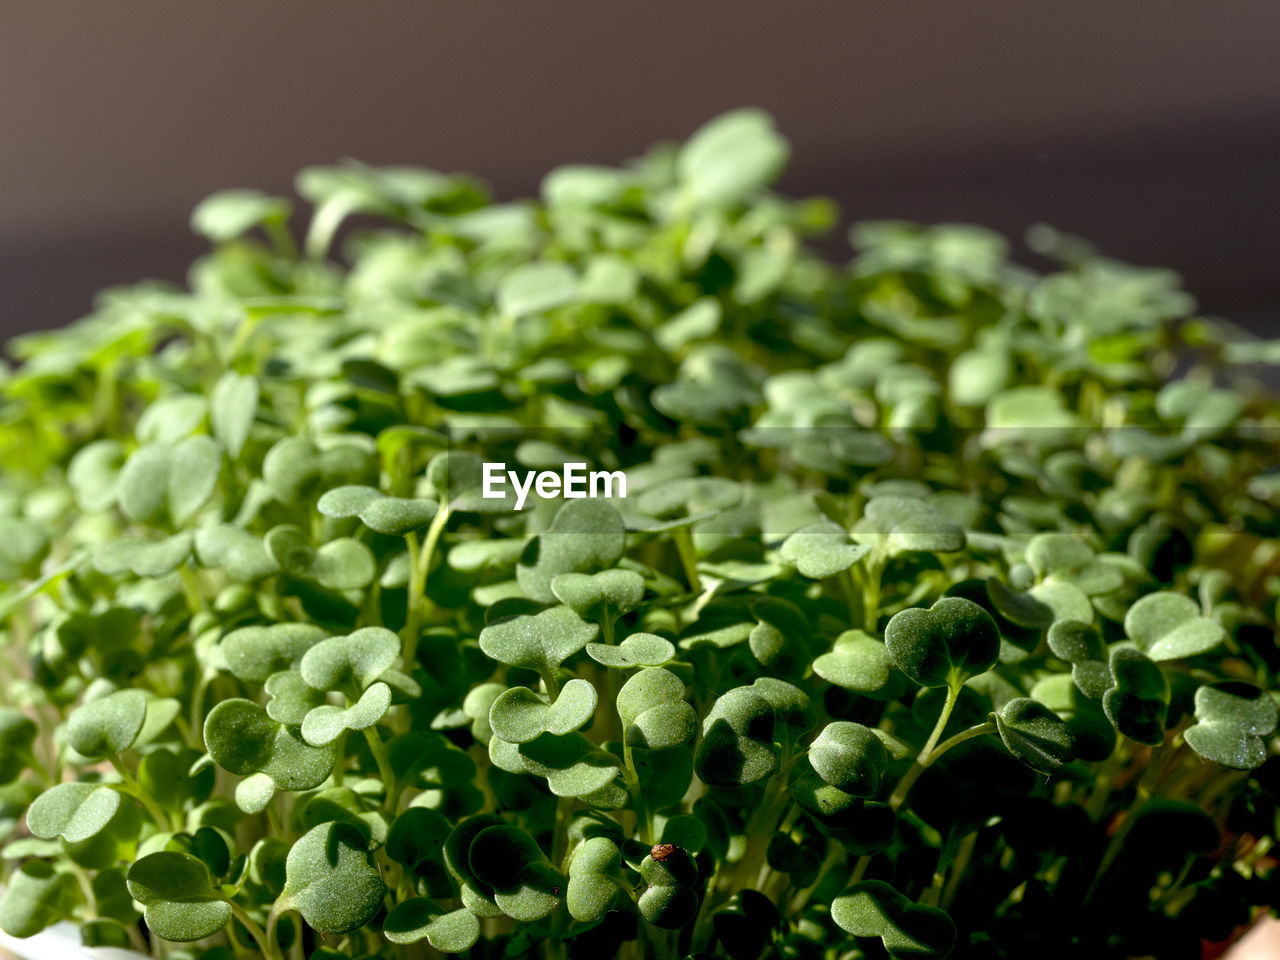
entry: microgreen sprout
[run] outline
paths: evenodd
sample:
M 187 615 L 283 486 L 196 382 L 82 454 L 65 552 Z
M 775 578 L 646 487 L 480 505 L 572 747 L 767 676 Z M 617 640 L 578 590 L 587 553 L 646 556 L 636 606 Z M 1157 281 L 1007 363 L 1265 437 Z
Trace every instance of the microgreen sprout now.
M 384 958 L 771 958 L 1196 956 L 1277 903 L 1277 600 L 1280 595 L 1280 405 L 1249 367 L 1278 355 L 1199 315 L 1168 272 L 1124 267 L 1042 227 L 1035 247 L 1061 264 L 1044 276 L 1011 264 L 1005 241 L 978 227 L 859 224 L 850 266 L 831 264 L 806 244 L 835 223 L 831 205 L 770 192 L 790 150 L 766 114 L 741 109 L 622 168 L 570 165 L 547 176 L 539 200 L 499 203 L 472 177 L 351 163 L 302 171 L 297 190 L 315 209 L 300 243 L 291 232 L 292 201 L 242 190 L 201 203 L 192 225 L 212 243 L 183 290 L 152 283 L 105 292 L 92 315 L 62 330 L 17 337 L 0 381 L 0 843 L 0 928 L 18 938 L 73 919 L 85 941 L 181 960 Z

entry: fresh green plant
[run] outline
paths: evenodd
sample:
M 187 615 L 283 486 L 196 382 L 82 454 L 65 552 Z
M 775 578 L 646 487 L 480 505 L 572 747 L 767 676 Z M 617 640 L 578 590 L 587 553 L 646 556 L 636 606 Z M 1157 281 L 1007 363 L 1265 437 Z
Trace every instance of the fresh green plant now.
M 1049 229 L 1032 231 L 1032 246 L 1061 264 L 1045 276 L 1012 265 L 1001 239 L 975 227 L 856 226 L 852 266 L 833 266 L 805 245 L 835 222 L 831 205 L 768 193 L 789 152 L 766 116 L 739 110 L 623 169 L 570 165 L 545 178 L 540 202 L 497 203 L 470 177 L 353 164 L 304 170 L 297 190 L 315 206 L 299 253 L 290 234 L 291 201 L 238 190 L 206 200 L 192 222 L 213 244 L 183 291 L 153 284 L 109 291 L 86 320 L 15 340 L 0 389 L 0 599 L 5 707 L 0 712 L 0 837 L 6 837 L 0 927 L 19 937 L 72 917 L 89 944 L 131 945 L 174 960 L 351 956 L 843 958 L 1090 956 L 1194 957 L 1280 899 L 1271 853 L 1278 829 L 1276 597 L 1280 594 L 1280 403 L 1248 378 L 1249 362 L 1278 354 L 1198 315 L 1170 273 L 1124 267 Z M 627 475 L 625 498 L 485 497 L 483 462 L 548 471 L 575 459 Z

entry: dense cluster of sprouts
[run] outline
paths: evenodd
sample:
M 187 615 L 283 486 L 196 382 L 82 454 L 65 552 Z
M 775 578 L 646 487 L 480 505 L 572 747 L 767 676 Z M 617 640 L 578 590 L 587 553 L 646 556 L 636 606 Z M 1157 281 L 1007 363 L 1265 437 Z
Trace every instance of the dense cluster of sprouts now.
M 290 201 L 244 190 L 215 195 L 196 210 L 193 226 L 213 242 L 183 290 L 150 284 L 106 292 L 92 315 L 64 329 L 17 338 L 0 381 L 0 886 L 0 928 L 19 938 L 72 918 L 90 945 L 129 946 L 174 960 L 353 956 L 855 958 L 1060 956 L 1197 958 L 1280 899 L 1271 852 L 1278 828 L 1276 603 L 1280 590 L 1280 403 L 1250 379 L 1250 363 L 1277 355 L 1200 316 L 1168 272 L 1128 268 L 1044 228 L 1030 239 L 1057 267 L 1043 275 L 1010 264 L 1004 241 L 976 227 L 856 226 L 852 264 L 832 265 L 805 245 L 835 222 L 831 205 L 768 193 L 789 151 L 764 114 L 738 110 L 626 167 L 564 166 L 544 179 L 539 202 L 496 203 L 474 178 L 353 164 L 304 170 L 296 186 L 314 208 L 299 250 Z M 572 465 L 625 479 L 624 496 L 543 496 L 526 478 Z

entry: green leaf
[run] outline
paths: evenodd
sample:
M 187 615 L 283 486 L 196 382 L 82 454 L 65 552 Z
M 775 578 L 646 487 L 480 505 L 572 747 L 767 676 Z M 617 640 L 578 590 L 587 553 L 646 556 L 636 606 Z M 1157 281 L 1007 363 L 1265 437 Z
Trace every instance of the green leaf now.
M 677 170 L 683 188 L 696 206 L 713 208 L 733 206 L 770 184 L 781 172 L 789 157 L 789 146 L 776 131 L 770 117 L 760 110 L 739 109 L 722 115 L 697 130 L 680 150 L 677 159 Z
M 1020 697 L 1009 700 L 995 715 L 996 726 L 1000 736 L 1011 753 L 1030 768 L 1046 774 L 1054 772 L 1077 757 L 1074 738 L 1066 722 L 1046 706 L 1033 699 Z
M 847 888 L 832 901 L 831 918 L 842 929 L 855 937 L 879 937 L 889 955 L 894 958 L 941 958 L 949 955 L 956 942 L 956 928 L 949 916 L 942 910 L 913 903 L 887 883 L 879 880 L 863 880 Z
M 38 731 L 34 722 L 18 709 L 10 707 L 0 707 L 0 785 L 11 783 L 19 777 L 24 769 L 34 764 L 34 757 L 32 747 Z
M 190 222 L 193 231 L 216 243 L 223 243 L 235 239 L 266 222 L 286 222 L 292 207 L 286 198 L 273 197 L 253 189 L 230 189 L 217 192 L 202 200 L 193 211 Z
M 191 435 L 172 445 L 155 443 L 139 447 L 126 461 L 116 482 L 121 510 L 134 522 L 155 524 L 161 522 L 166 512 L 175 525 L 181 526 L 191 519 L 210 497 L 217 485 L 221 461 L 221 449 L 214 439 L 205 435 Z
M 622 764 L 616 756 L 600 748 L 578 733 L 559 736 L 549 733 L 544 733 L 533 740 L 518 747 L 518 753 L 526 772 L 546 779 L 548 788 L 555 795 L 561 797 L 586 797 L 606 788 L 616 777 Z M 490 744 L 491 759 L 496 745 L 503 742 L 495 737 Z
M 534 670 L 544 677 L 553 676 L 560 664 L 583 649 L 598 634 L 598 627 L 583 620 L 572 609 L 559 605 L 532 615 L 521 614 L 492 623 L 481 631 L 479 639 L 481 650 L 492 659 L 511 666 Z
M 210 936 L 223 928 L 232 915 L 231 904 L 213 888 L 206 866 L 195 857 L 176 851 L 161 851 L 144 856 L 130 867 L 126 879 L 130 895 L 144 906 L 144 918 L 150 930 L 163 939 L 176 942 L 190 942 Z
M 1116 729 L 1127 738 L 1136 742 L 1153 746 L 1161 745 L 1164 740 L 1164 727 L 1169 701 L 1169 685 L 1159 666 L 1144 653 L 1133 648 L 1119 647 L 1111 651 L 1109 665 L 1113 685 L 1103 696 L 1103 708 L 1108 718 Z
M 193 537 L 188 530 L 163 540 L 155 541 L 126 536 L 101 545 L 94 551 L 93 564 L 99 571 L 110 576 L 118 576 L 127 572 L 141 578 L 159 578 L 175 570 L 187 560 L 191 552 Z
M 139 736 L 146 718 L 148 702 L 147 696 L 142 690 L 130 689 L 116 692 L 85 703 L 74 711 L 68 719 L 65 730 L 67 741 L 81 755 L 91 758 L 114 757 L 127 750 Z
M 40 573 L 40 564 L 48 550 L 50 543 L 49 533 L 39 525 L 30 521 L 12 517 L 0 517 L 0 581 L 13 581 L 25 578 L 37 578 Z
M 257 411 L 259 400 L 259 385 L 255 377 L 228 371 L 219 378 L 213 389 L 210 400 L 210 417 L 213 433 L 232 459 L 237 459 L 247 440 Z
M 372 487 L 360 485 L 346 485 L 327 491 L 317 502 L 317 508 L 321 514 L 335 518 L 358 517 L 364 525 L 378 533 L 399 536 L 406 534 L 429 524 L 439 511 L 439 504 L 431 498 L 404 498 L 388 496 Z
M 1031 696 L 1042 703 L 1064 720 L 1070 730 L 1081 760 L 1094 762 L 1106 759 L 1114 752 L 1118 733 L 1105 713 L 1099 700 L 1086 697 L 1068 675 L 1052 674 L 1039 680 L 1031 689 Z
M 652 925 L 666 929 L 679 929 L 693 920 L 699 906 L 697 865 L 687 851 L 672 844 L 659 844 L 654 846 L 640 864 L 639 872 L 646 885 L 639 895 L 637 905 L 642 916 Z
M 916 552 L 949 553 L 963 549 L 966 541 L 963 530 L 933 507 L 927 500 L 906 496 L 875 496 L 867 503 L 863 517 L 852 529 L 856 540 L 873 545 L 884 544 L 890 553 Z
M 171 467 L 171 452 L 168 447 L 160 445 L 141 446 L 131 454 L 121 470 L 117 480 L 118 497 L 121 509 L 131 521 L 145 523 L 158 519 L 166 506 L 169 476 Z
M 612 620 L 633 610 L 639 605 L 644 593 L 644 580 L 639 574 L 629 570 L 613 569 L 593 574 L 569 573 L 558 575 L 551 580 L 550 588 L 555 597 L 585 618 L 598 622 L 608 618 Z
M 490 727 L 495 735 L 511 743 L 527 743 L 545 732 L 560 735 L 568 734 L 586 725 L 593 718 L 598 700 L 595 688 L 586 679 L 574 678 L 565 685 L 554 702 L 548 703 L 543 697 L 524 687 L 510 688 L 496 698 L 490 708 L 489 717 Z
M 309 746 L 288 728 L 272 719 L 262 707 L 245 699 L 228 699 L 220 702 L 209 711 L 204 723 L 204 739 L 210 755 L 219 767 L 240 776 L 260 774 L 246 790 L 252 790 L 259 798 L 268 787 L 288 791 L 312 789 L 325 780 L 333 769 L 336 756 L 331 746 L 320 748 Z
M 598 643 L 588 643 L 585 648 L 588 656 L 602 665 L 615 668 L 654 667 L 664 666 L 676 658 L 676 648 L 670 641 L 654 634 L 641 632 L 631 634 L 616 646 Z
M 578 281 L 573 271 L 567 264 L 551 261 L 524 264 L 513 269 L 504 276 L 496 291 L 497 306 L 502 313 L 515 318 L 543 312 L 568 303 L 577 297 Z
M 872 730 L 861 724 L 848 721 L 833 721 L 827 725 L 809 747 L 808 760 L 814 771 L 828 784 L 846 793 L 859 797 L 873 797 L 879 792 L 881 779 L 890 758 L 884 745 Z
M 292 436 L 278 441 L 268 452 L 262 463 L 262 479 L 273 496 L 283 504 L 295 504 L 318 498 L 321 492 L 338 486 L 363 484 L 377 475 L 377 455 L 365 446 L 350 442 L 335 443 L 322 449 L 307 438 Z
M 1073 681 L 1081 692 L 1092 699 L 1100 699 L 1113 684 L 1106 658 L 1106 651 L 1100 634 L 1089 624 L 1074 620 L 1057 620 L 1050 628 L 1048 634 L 1048 644 L 1054 655 L 1070 663 Z
M 178 442 L 172 449 L 166 496 L 169 513 L 175 525 L 181 526 L 194 516 L 210 497 L 217 486 L 222 456 L 221 448 L 213 438 L 203 435 L 193 435 Z
M 896 613 L 885 628 L 885 643 L 896 664 L 911 680 L 925 687 L 959 686 L 969 677 L 986 672 L 997 662 L 1000 646 L 999 630 L 988 613 L 974 602 L 958 597 L 943 597 L 929 609 L 912 608 Z
M 851 543 L 845 530 L 828 520 L 820 520 L 805 527 L 789 536 L 781 546 L 782 558 L 795 565 L 803 576 L 813 579 L 824 579 L 849 568 L 872 549 L 868 545 Z
M 299 673 L 293 670 L 282 670 L 269 676 L 264 685 L 265 692 L 271 697 L 266 706 L 267 714 L 276 722 L 293 726 L 300 726 L 309 712 L 324 703 L 326 698 L 323 691 L 318 691 L 308 685 Z
M 106 509 L 116 502 L 117 496 L 116 484 L 125 456 L 124 446 L 118 441 L 113 439 L 99 439 L 87 443 L 72 458 L 67 467 L 67 480 L 74 492 L 77 505 L 87 513 Z
M 283 623 L 266 626 L 251 626 L 232 631 L 224 637 L 219 647 L 228 670 L 242 681 L 263 683 L 275 672 L 297 666 L 306 652 L 325 638 L 325 631 L 311 624 L 295 623 Z
M 741 786 L 761 781 L 773 775 L 778 765 L 777 749 L 773 742 L 775 718 L 774 709 L 766 699 L 746 686 L 728 691 L 719 697 L 703 720 L 702 737 L 695 755 L 695 771 L 702 781 L 710 786 Z
M 362 730 L 372 727 L 381 720 L 390 707 L 392 696 L 390 687 L 386 683 L 376 682 L 367 688 L 356 702 L 345 709 L 334 705 L 322 704 L 311 709 L 301 721 L 301 736 L 310 746 L 319 747 L 331 744 L 347 730 Z
M 621 856 L 617 845 L 607 837 L 597 836 L 586 839 L 576 850 L 569 867 L 569 878 L 565 900 L 568 911 L 575 920 L 586 923 L 598 921 L 609 911 L 615 909 L 627 895 L 621 874 Z
M 703 297 L 673 316 L 654 331 L 654 338 L 660 348 L 669 353 L 676 353 L 688 343 L 709 338 L 715 334 L 721 323 L 722 309 L 720 301 L 712 297 Z
M 347 684 L 364 691 L 393 666 L 400 654 L 400 640 L 396 634 L 384 627 L 365 627 L 348 635 L 325 639 L 310 647 L 302 656 L 299 665 L 301 675 L 308 684 L 318 690 L 342 690 Z
M 331 821 L 312 828 L 297 841 L 290 850 L 285 864 L 286 882 L 281 898 L 300 912 L 307 924 L 320 933 L 330 935 L 346 933 L 359 928 L 370 921 L 380 908 L 386 889 L 378 869 L 373 863 L 360 833 L 349 823 Z
M 895 670 L 894 661 L 885 643 L 859 630 L 850 630 L 838 635 L 832 650 L 817 657 L 811 665 L 815 674 L 829 683 L 880 700 L 894 699 L 904 688 L 902 675 Z
M 75 782 L 58 784 L 42 792 L 27 810 L 27 826 L 34 836 L 46 839 L 62 838 L 71 843 L 83 842 L 97 835 L 112 819 L 121 806 L 122 798 L 120 793 L 112 787 L 96 783 Z
M 446 912 L 433 902 L 423 898 L 412 898 L 398 904 L 388 915 L 383 925 L 383 933 L 390 942 L 397 944 L 411 944 L 426 939 L 432 948 L 446 954 L 462 953 L 470 949 L 478 941 L 480 933 L 480 920 L 465 907 Z
M 520 922 L 534 922 L 547 916 L 559 906 L 562 891 L 567 882 L 563 876 L 549 864 L 539 847 L 529 835 L 518 828 L 505 825 L 493 825 L 479 831 L 469 845 L 467 856 L 470 871 L 493 891 L 493 901 L 504 914 Z
M 409 807 L 397 816 L 387 835 L 385 849 L 388 857 L 415 872 L 423 865 L 438 862 L 443 856 L 445 842 L 452 828 L 448 819 L 437 811 L 419 807 Z
M 452 512 L 487 514 L 504 513 L 514 510 L 515 494 L 508 486 L 503 488 L 506 493 L 505 497 L 484 497 L 484 462 L 478 454 L 463 450 L 448 450 L 433 457 L 427 465 L 427 479 L 436 499 L 447 504 Z
M 278 566 L 268 553 L 262 540 L 245 530 L 230 524 L 217 524 L 198 529 L 195 533 L 194 544 L 196 555 L 203 566 L 224 571 L 231 579 L 245 583 L 259 579 L 277 571 Z
M 377 572 L 375 557 L 366 545 L 352 538 L 337 538 L 322 545 L 315 552 L 311 573 L 320 584 L 333 590 L 360 590 L 371 583 Z
M 1028 542 L 1025 553 L 1027 561 L 1041 579 L 1055 578 L 1071 583 L 1090 595 L 1104 595 L 1119 589 L 1124 585 L 1124 579 L 1119 570 L 1104 563 L 1096 558 L 1093 550 L 1081 536 L 1063 533 L 1040 533 Z
M 33 936 L 45 928 L 69 915 L 76 900 L 76 883 L 72 874 L 56 871 L 48 861 L 32 860 L 22 864 L 9 876 L 6 890 L 0 900 L 0 930 L 12 937 L 25 938 Z
M 552 581 L 564 573 L 590 573 L 614 567 L 622 555 L 626 538 L 622 518 L 612 504 L 600 499 L 568 500 L 558 511 L 550 528 L 532 539 L 526 547 L 517 568 L 517 578 L 526 595 L 540 603 L 552 603 L 557 599 L 551 587 Z
M 1144 597 L 1131 606 L 1125 616 L 1125 632 L 1148 656 L 1157 661 L 1186 658 L 1208 652 L 1226 640 L 1226 631 L 1217 621 L 1200 615 L 1200 608 L 1192 599 L 1170 592 L 1159 592 Z
M 1232 769 L 1247 770 L 1255 769 L 1263 764 L 1268 754 L 1266 739 L 1275 732 L 1280 715 L 1276 701 L 1270 693 L 1239 681 L 1198 687 L 1195 696 L 1195 723 L 1185 731 L 1184 740 L 1201 757 Z

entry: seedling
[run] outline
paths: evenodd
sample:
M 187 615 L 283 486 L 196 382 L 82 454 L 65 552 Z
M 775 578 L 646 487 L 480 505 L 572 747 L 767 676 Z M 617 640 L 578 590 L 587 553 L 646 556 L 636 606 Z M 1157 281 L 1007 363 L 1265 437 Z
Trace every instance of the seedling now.
M 297 189 L 315 208 L 301 244 L 292 237 L 293 201 L 244 190 L 217 194 L 197 208 L 192 225 L 213 243 L 183 291 L 150 284 L 104 293 L 93 315 L 62 330 L 17 338 L 0 382 L 0 683 L 1 928 L 21 938 L 70 918 L 85 940 L 185 960 L 410 957 L 432 952 L 489 958 L 1198 956 L 1278 902 L 1276 729 L 1280 402 L 1251 378 L 1248 363 L 1280 359 L 1276 344 L 1244 345 L 1225 325 L 1200 318 L 1168 272 L 1127 268 L 1043 227 L 1030 240 L 1060 267 L 1043 276 L 1010 264 L 1005 241 L 979 228 L 860 224 L 851 266 L 824 261 L 805 244 L 835 222 L 831 205 L 769 192 L 790 151 L 766 115 L 743 109 L 624 168 L 572 165 L 547 176 L 538 202 L 497 203 L 470 177 L 354 164 L 304 170 Z

